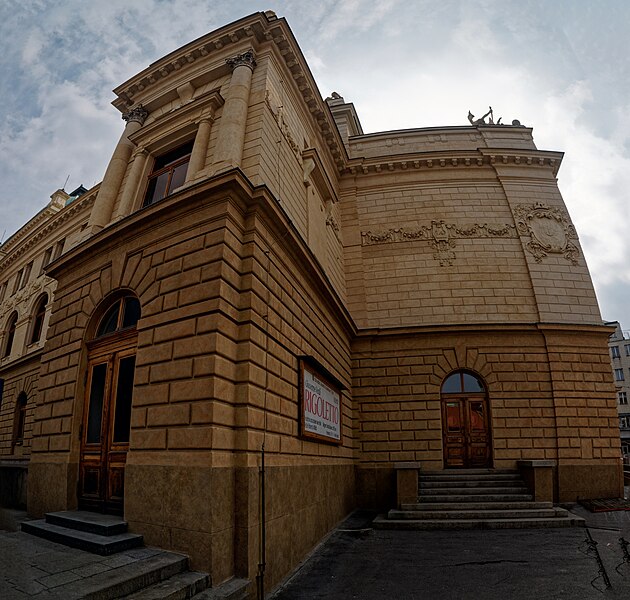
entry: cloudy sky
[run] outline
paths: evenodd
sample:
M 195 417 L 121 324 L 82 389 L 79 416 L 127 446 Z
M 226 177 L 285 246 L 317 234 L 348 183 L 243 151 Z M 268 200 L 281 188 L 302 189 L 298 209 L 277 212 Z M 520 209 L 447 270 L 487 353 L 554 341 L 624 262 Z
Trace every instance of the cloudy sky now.
M 402 128 L 467 124 L 467 111 L 482 115 L 490 104 L 506 123 L 516 118 L 533 129 L 538 148 L 566 152 L 559 176 L 560 189 L 578 231 L 596 287 L 604 319 L 619 320 L 630 330 L 630 216 L 628 208 L 630 197 L 630 3 L 625 0 L 351 0 L 132 0 L 0 0 L 0 239 L 5 239 L 48 202 L 51 193 L 65 184 L 67 192 L 82 184 L 89 188 L 100 180 L 124 124 L 113 106 L 111 89 L 170 51 L 222 25 L 256 11 L 270 9 L 287 18 L 324 96 L 335 90 L 355 104 L 365 132 Z

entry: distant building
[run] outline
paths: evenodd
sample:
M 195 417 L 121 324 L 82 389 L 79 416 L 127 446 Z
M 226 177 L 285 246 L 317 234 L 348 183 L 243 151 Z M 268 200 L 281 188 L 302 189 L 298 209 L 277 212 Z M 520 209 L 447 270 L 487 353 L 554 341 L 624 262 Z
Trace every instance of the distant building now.
M 613 321 L 605 324 L 615 327 L 615 331 L 609 338 L 608 344 L 610 352 L 610 356 L 617 397 L 617 408 L 619 416 L 619 423 L 622 453 L 626 456 L 630 455 L 630 406 L 629 402 L 630 394 L 630 339 L 622 329 L 619 321 Z
M 606 344 L 611 330 L 603 324 L 582 250 L 556 183 L 563 153 L 537 149 L 530 127 L 483 123 L 363 134 L 355 107 L 337 94 L 324 101 L 287 22 L 269 12 L 253 14 L 201 37 L 156 61 L 116 89 L 114 105 L 127 123 L 101 183 L 68 206 L 47 209 L 2 246 L 0 284 L 6 288 L 0 323 L 5 389 L 0 415 L 2 462 L 28 461 L 28 512 L 33 515 L 76 507 L 120 513 L 148 543 L 189 553 L 193 565 L 219 583 L 235 575 L 255 579 L 262 531 L 266 527 L 267 587 L 279 582 L 336 523 L 357 506 L 388 508 L 396 502 L 396 463 L 412 463 L 424 470 L 519 467 L 519 461 L 545 461 L 557 501 L 618 496 L 623 492 L 617 412 Z M 45 346 L 33 336 L 39 314 L 44 314 Z M 261 500 L 263 448 L 266 502 Z M 397 110 L 394 97 L 382 111 Z
M 81 186 L 69 194 L 58 189 L 45 207 L 0 247 L 0 505 L 26 506 L 26 477 L 31 450 L 41 357 L 46 339 L 56 282 L 45 273 L 45 268 L 60 257 L 66 249 L 77 241 L 87 223 L 95 194 L 85 196 L 86 189 Z

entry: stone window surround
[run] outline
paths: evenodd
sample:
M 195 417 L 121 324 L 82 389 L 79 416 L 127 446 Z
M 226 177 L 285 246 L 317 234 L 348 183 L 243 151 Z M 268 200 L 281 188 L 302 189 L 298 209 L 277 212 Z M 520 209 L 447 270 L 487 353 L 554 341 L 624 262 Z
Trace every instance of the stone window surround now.
M 217 88 L 207 92 L 170 112 L 163 115 L 145 125 L 128 138 L 137 146 L 130 163 L 134 160 L 136 155 L 146 153 L 146 158 L 140 181 L 135 190 L 129 190 L 132 196 L 131 213 L 141 209 L 148 184 L 148 179 L 152 172 L 155 158 L 189 142 L 194 141 L 201 121 L 207 119 L 214 122 L 216 110 L 223 105 L 224 101 Z M 186 186 L 182 186 L 172 191 L 172 195 Z M 122 218 L 128 215 L 118 215 Z M 127 191 L 122 189 L 123 195 Z

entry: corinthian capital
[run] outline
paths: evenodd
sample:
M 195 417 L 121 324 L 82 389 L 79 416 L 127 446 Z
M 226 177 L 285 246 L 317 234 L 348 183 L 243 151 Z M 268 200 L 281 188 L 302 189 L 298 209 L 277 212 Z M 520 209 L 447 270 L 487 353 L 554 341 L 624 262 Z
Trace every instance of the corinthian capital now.
M 136 122 L 142 125 L 146 119 L 149 113 L 141 104 L 136 107 L 122 115 L 122 119 L 129 123 L 130 122 Z
M 230 58 L 226 60 L 227 65 L 233 70 L 240 66 L 245 66 L 249 68 L 253 71 L 256 66 L 256 62 L 253 50 L 249 50 L 245 52 L 236 56 Z

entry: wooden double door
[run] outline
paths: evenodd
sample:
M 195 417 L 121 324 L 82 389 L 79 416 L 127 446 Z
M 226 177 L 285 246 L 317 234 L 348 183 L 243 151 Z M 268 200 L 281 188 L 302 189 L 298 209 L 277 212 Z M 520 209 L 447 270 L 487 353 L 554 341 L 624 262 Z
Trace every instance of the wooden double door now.
M 490 421 L 488 411 L 488 402 L 485 394 L 464 394 L 442 395 L 442 404 L 443 441 L 445 468 L 481 468 L 491 466 L 491 448 Z
M 124 492 L 124 472 L 129 443 L 130 425 L 137 338 L 134 331 L 132 335 L 118 336 L 116 340 L 94 345 L 89 349 L 81 448 L 78 498 L 79 508 L 115 514 L 123 514 Z

